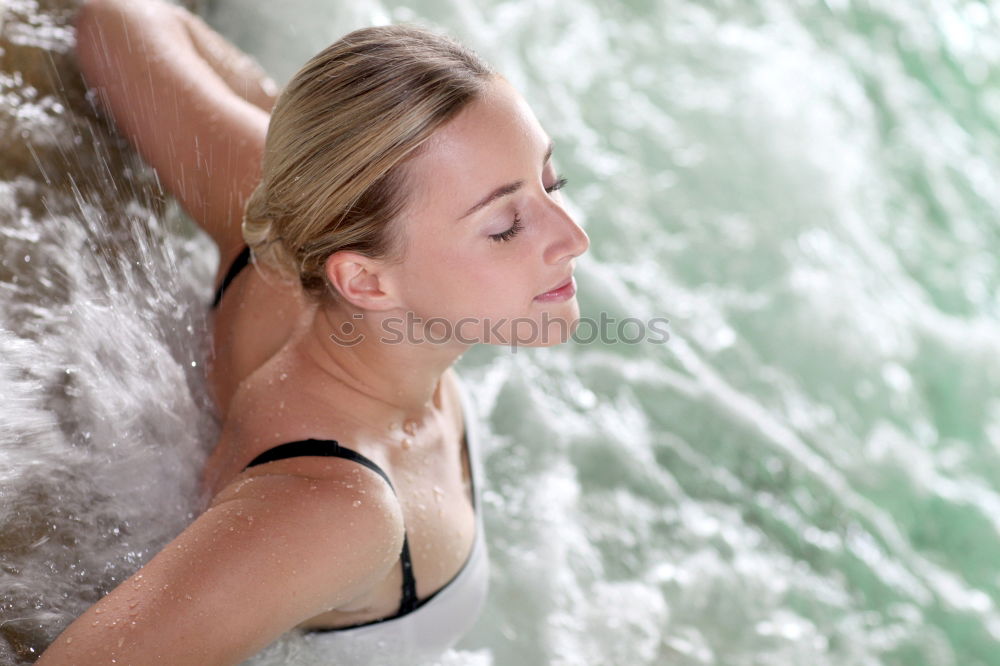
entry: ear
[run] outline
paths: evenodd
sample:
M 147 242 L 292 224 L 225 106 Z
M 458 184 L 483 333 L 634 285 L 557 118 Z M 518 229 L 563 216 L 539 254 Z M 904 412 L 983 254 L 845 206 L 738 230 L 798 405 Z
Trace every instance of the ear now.
M 385 310 L 395 307 L 396 303 L 390 285 L 385 265 L 379 261 L 352 251 L 335 252 L 327 258 L 325 265 L 326 276 L 330 283 L 345 300 L 357 307 L 369 310 Z

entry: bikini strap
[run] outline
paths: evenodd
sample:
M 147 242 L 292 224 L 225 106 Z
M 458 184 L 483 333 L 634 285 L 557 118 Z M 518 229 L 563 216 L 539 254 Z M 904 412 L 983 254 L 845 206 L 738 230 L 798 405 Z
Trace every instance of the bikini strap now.
M 246 246 L 234 260 L 226 274 L 222 283 L 216 293 L 211 307 L 214 309 L 218 306 L 225 290 L 242 269 L 248 265 L 251 255 L 250 247 Z

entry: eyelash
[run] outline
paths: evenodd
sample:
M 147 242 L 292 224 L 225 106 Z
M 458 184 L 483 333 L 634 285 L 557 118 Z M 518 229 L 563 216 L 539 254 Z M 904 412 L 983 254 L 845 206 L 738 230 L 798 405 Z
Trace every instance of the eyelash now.
M 508 229 L 497 234 L 492 234 L 488 236 L 492 241 L 504 242 L 508 241 L 516 235 L 523 228 L 519 214 L 515 213 L 512 226 Z M 563 188 L 568 182 L 566 178 L 561 177 L 551 186 L 546 188 L 546 192 L 550 194 Z

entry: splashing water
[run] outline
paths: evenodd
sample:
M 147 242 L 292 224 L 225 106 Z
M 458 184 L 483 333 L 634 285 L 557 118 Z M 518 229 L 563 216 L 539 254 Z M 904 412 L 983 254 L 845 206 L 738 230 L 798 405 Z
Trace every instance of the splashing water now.
M 204 17 L 283 81 L 317 50 L 350 29 L 374 23 L 414 21 L 441 27 L 479 51 L 523 92 L 556 142 L 556 165 L 571 181 L 565 196 L 593 242 L 577 273 L 583 317 L 576 342 L 544 350 L 476 348 L 460 361 L 487 428 L 485 509 L 493 569 L 490 601 L 475 630 L 441 660 L 447 665 L 573 664 L 1000 665 L 1000 523 L 1000 188 L 1000 15 L 992 5 L 972 1 L 856 2 L 535 1 L 289 2 L 206 2 Z M 16 0 L 1 29 L 0 127 L 7 150 L 0 162 L 0 393 L 5 399 L 0 433 L 2 600 L 0 662 L 28 661 L 69 621 L 183 528 L 198 505 L 193 483 L 216 432 L 200 371 L 214 250 L 164 196 L 148 171 L 91 111 L 68 56 L 72 37 L 62 5 Z M 323 664 L 322 642 L 287 636 L 250 661 L 257 664 Z M 653 335 L 655 318 L 669 320 L 669 336 Z

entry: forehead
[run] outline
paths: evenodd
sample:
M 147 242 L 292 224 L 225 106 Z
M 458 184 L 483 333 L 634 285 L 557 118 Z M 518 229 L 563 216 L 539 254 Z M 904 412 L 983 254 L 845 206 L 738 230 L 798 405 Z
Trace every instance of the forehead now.
M 457 217 L 492 188 L 531 176 L 529 169 L 538 169 L 549 140 L 537 119 L 525 101 L 507 81 L 498 77 L 493 79 L 482 96 L 471 103 L 454 118 L 435 132 L 425 144 L 419 155 L 412 160 L 408 169 L 408 180 L 412 189 L 411 210 L 433 209 L 440 214 L 454 213 L 453 218 Z

